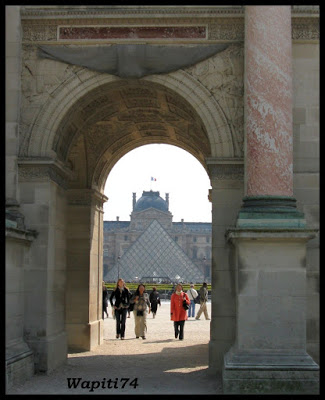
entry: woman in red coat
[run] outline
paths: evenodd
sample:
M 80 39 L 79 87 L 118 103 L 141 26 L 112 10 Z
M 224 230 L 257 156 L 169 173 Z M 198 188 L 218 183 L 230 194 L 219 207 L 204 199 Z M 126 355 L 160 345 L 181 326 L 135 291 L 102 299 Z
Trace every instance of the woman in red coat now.
M 190 305 L 190 301 L 188 296 L 184 291 L 183 293 L 183 288 L 181 284 L 178 284 L 174 292 L 171 297 L 171 320 L 174 321 L 175 336 L 176 340 L 179 335 L 179 340 L 183 340 L 184 336 L 184 325 L 187 318 L 187 311 L 183 307 L 183 300 L 185 299 L 187 304 Z

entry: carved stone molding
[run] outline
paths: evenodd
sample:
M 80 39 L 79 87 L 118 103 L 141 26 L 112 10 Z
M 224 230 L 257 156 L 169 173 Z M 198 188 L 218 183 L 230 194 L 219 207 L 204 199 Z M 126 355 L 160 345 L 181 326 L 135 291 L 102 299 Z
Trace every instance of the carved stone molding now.
M 193 26 L 199 24 L 207 27 L 207 37 L 193 38 L 195 42 L 205 43 L 216 40 L 233 42 L 234 41 L 244 41 L 244 34 L 245 8 L 241 6 L 217 6 L 159 7 L 96 7 L 87 6 L 83 7 L 46 7 L 21 7 L 21 12 L 23 36 L 23 42 L 40 42 L 59 41 L 60 27 L 65 26 L 83 28 L 100 26 L 108 28 L 116 26 L 127 27 L 133 25 L 139 28 L 166 26 L 167 25 L 182 28 L 187 24 Z M 319 40 L 319 6 L 292 6 L 292 40 Z M 114 38 L 106 40 L 114 43 Z M 173 42 L 181 39 L 173 38 Z M 160 40 L 158 37 L 152 40 Z M 122 39 L 116 39 L 117 43 Z
M 206 161 L 209 172 L 210 179 L 225 180 L 244 180 L 244 163 L 243 159 L 223 159 L 207 158 Z
M 64 189 L 68 189 L 68 181 L 73 177 L 73 173 L 61 164 L 54 161 L 45 160 L 20 159 L 18 162 L 18 166 L 19 182 L 46 182 L 50 180 L 56 183 Z
M 68 204 L 76 206 L 95 206 L 97 210 L 103 212 L 103 205 L 108 199 L 108 197 L 98 191 L 94 189 L 69 189 L 67 192 Z
M 214 21 L 209 24 L 208 35 L 208 39 L 211 40 L 234 41 L 244 41 L 244 18 L 232 18 L 222 19 L 220 18 Z
M 21 242 L 27 245 L 30 245 L 33 240 L 38 236 L 38 232 L 34 230 L 19 229 L 15 227 L 6 226 L 6 232 L 5 230 L 6 240 L 12 240 L 16 241 Z
M 25 6 L 21 8 L 21 14 L 23 19 L 34 18 L 67 18 L 71 17 L 88 18 L 91 16 L 95 18 L 102 17 L 120 18 L 145 17 L 153 17 L 157 18 L 166 17 L 198 17 L 196 16 L 212 17 L 216 15 L 239 15 L 243 14 L 244 10 L 243 6 L 171 6 L 167 7 L 163 6 L 115 6 L 113 7 L 107 6 Z
M 116 6 L 112 7 L 108 6 L 21 6 L 21 15 L 23 19 L 49 18 L 53 19 L 62 18 L 66 19 L 78 17 L 83 19 L 92 16 L 97 19 L 101 17 L 121 18 L 122 17 L 127 18 L 138 17 L 136 18 L 153 16 L 157 18 L 169 16 L 178 17 L 211 17 L 221 15 L 228 17 L 231 15 L 243 16 L 245 11 L 245 6 L 222 6 L 215 5 L 211 6 L 171 6 L 167 7 L 163 6 Z M 319 6 L 311 5 L 293 5 L 291 7 L 293 16 L 301 14 L 308 15 L 319 15 Z
M 313 40 L 320 40 L 320 35 L 319 18 L 292 18 L 292 40 L 302 40 L 306 41 Z
M 244 153 L 243 145 L 244 139 L 244 65 L 244 47 L 242 43 L 236 43 L 230 45 L 223 51 L 185 70 L 201 83 L 211 94 L 222 110 L 228 126 L 231 132 L 234 157 L 242 157 Z
M 57 26 L 55 25 L 51 25 L 39 23 L 39 24 L 35 25 L 25 24 L 22 25 L 22 33 L 23 41 L 33 42 L 36 41 L 56 41 L 57 39 Z
M 311 5 L 293 5 L 292 7 L 291 5 L 292 15 L 297 15 L 297 16 L 302 14 L 306 16 L 307 15 L 313 16 L 311 15 L 319 16 L 320 10 L 319 6 Z

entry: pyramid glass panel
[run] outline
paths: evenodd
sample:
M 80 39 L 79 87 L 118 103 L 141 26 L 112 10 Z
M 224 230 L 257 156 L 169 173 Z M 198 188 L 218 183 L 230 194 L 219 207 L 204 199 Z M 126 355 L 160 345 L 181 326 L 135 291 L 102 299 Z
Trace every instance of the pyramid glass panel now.
M 142 280 L 145 278 L 153 280 L 156 278 L 162 278 L 173 282 L 177 281 L 190 282 L 202 282 L 204 278 L 203 273 L 190 259 L 181 248 L 169 235 L 160 224 L 157 220 L 154 220 L 138 239 L 132 245 L 104 278 L 107 282 L 117 280 L 119 271 L 120 277 L 127 281 Z

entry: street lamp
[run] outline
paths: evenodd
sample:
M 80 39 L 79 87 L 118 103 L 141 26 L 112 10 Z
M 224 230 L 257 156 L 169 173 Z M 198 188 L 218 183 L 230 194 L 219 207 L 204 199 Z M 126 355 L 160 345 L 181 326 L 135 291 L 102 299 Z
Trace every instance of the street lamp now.
M 119 262 L 121 258 L 119 255 L 117 259 L 118 269 L 118 281 L 120 277 L 120 263 Z
M 203 260 L 204 277 L 204 281 L 206 281 L 206 258 L 204 255 Z

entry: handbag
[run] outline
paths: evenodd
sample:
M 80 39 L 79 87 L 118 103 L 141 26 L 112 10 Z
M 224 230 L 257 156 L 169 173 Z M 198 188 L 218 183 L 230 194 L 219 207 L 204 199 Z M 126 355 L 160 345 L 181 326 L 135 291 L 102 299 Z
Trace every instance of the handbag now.
M 183 306 L 184 310 L 188 310 L 189 308 L 189 306 L 187 302 L 186 301 L 185 297 L 183 297 Z

